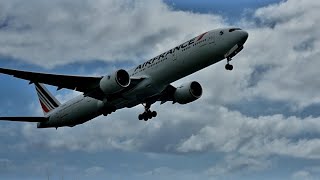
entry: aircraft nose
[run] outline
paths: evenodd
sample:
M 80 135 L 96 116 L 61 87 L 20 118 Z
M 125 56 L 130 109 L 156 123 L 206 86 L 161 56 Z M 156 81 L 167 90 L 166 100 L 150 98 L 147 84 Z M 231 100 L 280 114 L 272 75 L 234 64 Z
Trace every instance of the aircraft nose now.
M 245 30 L 241 30 L 240 32 L 239 30 L 240 42 L 242 45 L 247 41 L 249 35 L 248 32 L 244 31 Z

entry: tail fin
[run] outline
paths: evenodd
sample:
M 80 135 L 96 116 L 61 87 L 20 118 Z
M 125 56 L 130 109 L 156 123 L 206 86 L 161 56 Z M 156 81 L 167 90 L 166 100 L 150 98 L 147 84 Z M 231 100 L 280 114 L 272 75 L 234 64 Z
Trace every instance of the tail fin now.
M 48 90 L 43 84 L 38 83 L 34 83 L 40 103 L 41 106 L 45 115 L 51 111 L 56 108 L 60 105 L 60 103 Z

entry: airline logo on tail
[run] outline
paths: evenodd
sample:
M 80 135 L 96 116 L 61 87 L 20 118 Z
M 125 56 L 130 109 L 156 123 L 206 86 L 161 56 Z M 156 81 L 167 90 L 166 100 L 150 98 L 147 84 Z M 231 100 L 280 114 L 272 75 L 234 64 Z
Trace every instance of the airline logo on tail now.
M 35 85 L 36 91 L 39 98 L 40 104 L 43 110 L 44 114 L 46 114 L 48 113 L 59 106 L 60 104 L 60 103 L 47 89 L 43 84 L 38 83 L 34 83 Z

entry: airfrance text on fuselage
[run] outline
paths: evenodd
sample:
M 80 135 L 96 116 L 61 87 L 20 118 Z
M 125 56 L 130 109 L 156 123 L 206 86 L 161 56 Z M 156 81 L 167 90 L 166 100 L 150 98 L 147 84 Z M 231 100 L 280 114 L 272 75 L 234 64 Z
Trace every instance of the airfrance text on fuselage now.
M 184 49 L 185 48 L 193 44 L 194 44 L 196 38 L 194 38 L 182 44 L 181 45 L 174 48 L 150 60 L 138 66 L 135 70 L 135 72 L 138 70 L 142 69 L 147 66 L 150 65 L 151 65 L 157 61 L 166 57 L 167 57 L 167 55 L 175 53 L 176 50 Z

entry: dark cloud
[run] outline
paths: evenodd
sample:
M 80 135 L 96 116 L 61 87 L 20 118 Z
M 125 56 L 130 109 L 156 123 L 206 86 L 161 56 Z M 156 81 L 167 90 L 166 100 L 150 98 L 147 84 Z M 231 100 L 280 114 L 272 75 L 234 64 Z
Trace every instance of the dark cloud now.
M 293 47 L 293 49 L 299 52 L 311 51 L 314 50 L 316 41 L 318 41 L 314 38 L 308 38 L 310 39 L 306 39 L 301 42 Z
M 5 17 L 4 19 L 0 21 L 0 29 L 4 30 L 5 29 L 9 26 L 10 17 L 9 19 L 9 17 Z
M 263 79 L 263 76 L 267 73 L 275 68 L 276 68 L 276 67 L 268 65 L 259 65 L 255 67 L 254 67 L 253 71 L 250 75 L 248 82 L 248 88 L 251 88 L 257 85 L 258 82 L 262 79 Z

